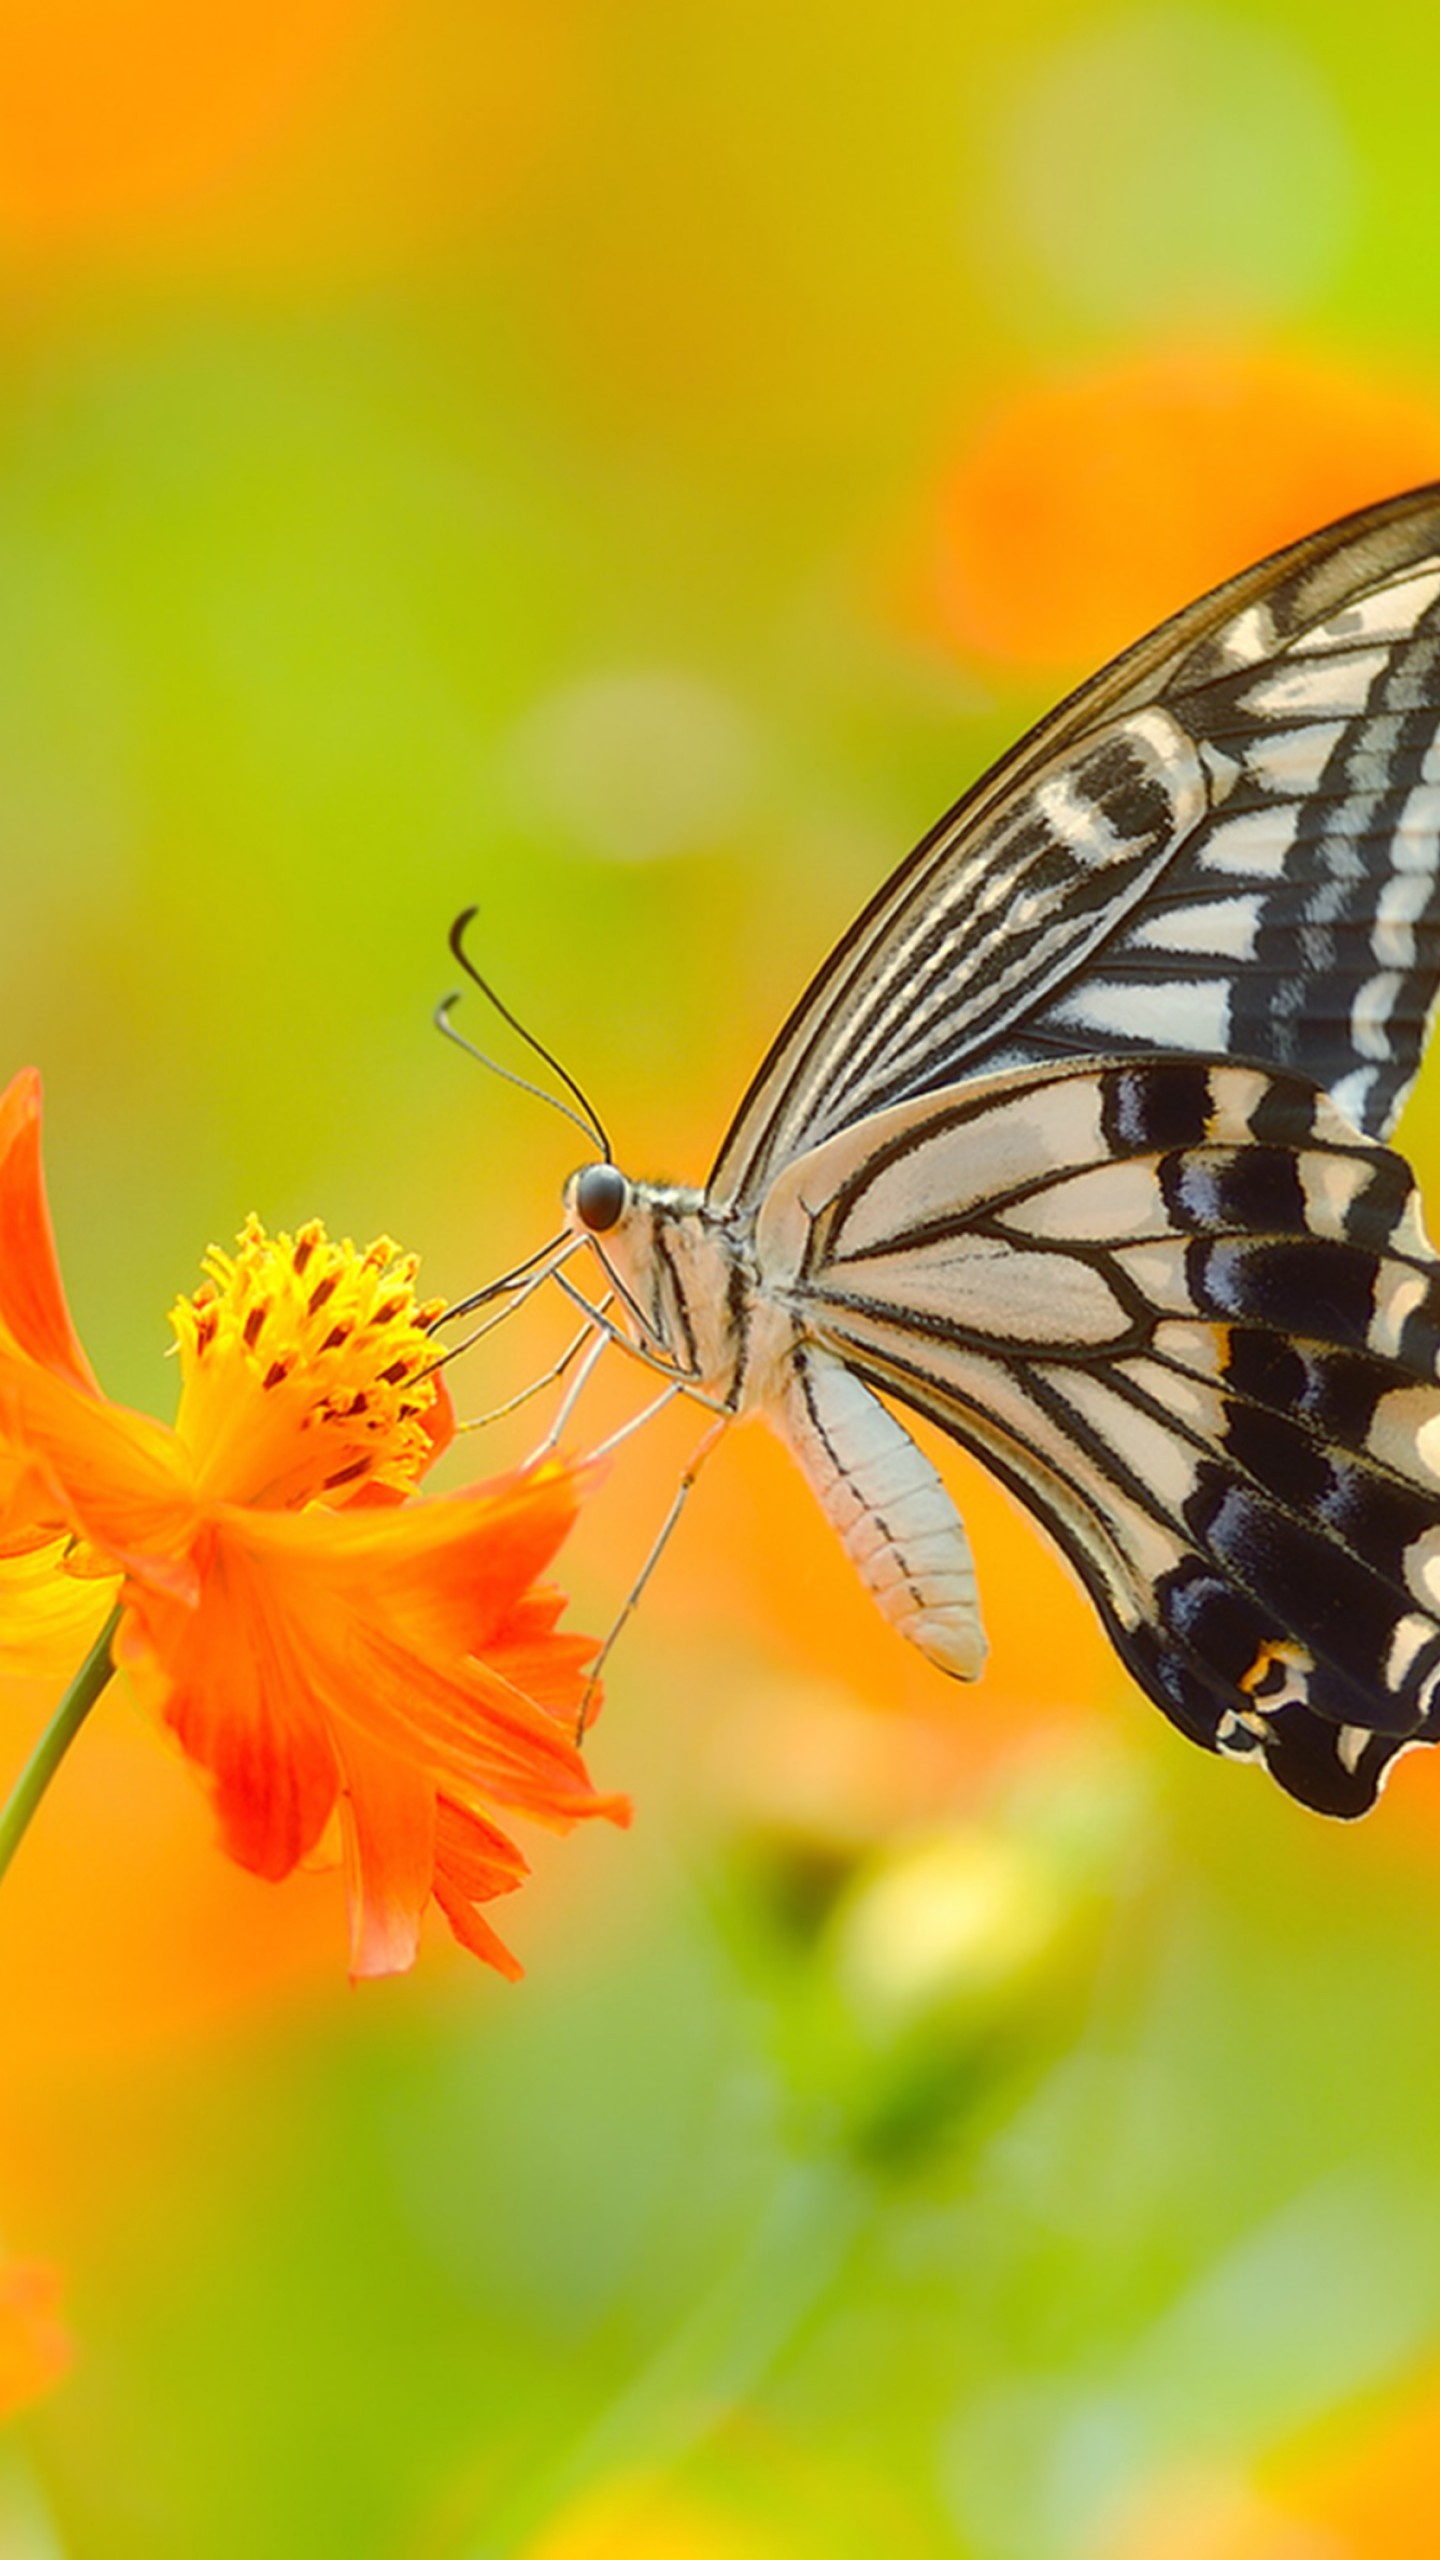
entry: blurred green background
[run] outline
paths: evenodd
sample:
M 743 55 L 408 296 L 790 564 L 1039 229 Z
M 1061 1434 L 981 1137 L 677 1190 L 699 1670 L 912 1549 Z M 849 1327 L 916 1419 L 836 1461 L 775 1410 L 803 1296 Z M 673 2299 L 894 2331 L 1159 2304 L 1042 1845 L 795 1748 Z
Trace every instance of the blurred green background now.
M 1436 25 L 1404 0 L 1252 6 L 685 6 L 685 0 L 249 0 L 2 0 L 0 67 L 0 1070 L 44 1069 L 55 1218 L 80 1326 L 111 1391 L 168 1414 L 164 1308 L 247 1213 L 399 1237 L 453 1295 L 551 1232 L 570 1135 L 433 1037 L 452 913 L 479 900 L 478 949 L 507 995 L 592 1089 L 631 1169 L 697 1177 L 778 1013 L 885 868 L 1045 701 L 1189 593 L 1332 513 L 1440 471 Z M 615 1665 L 592 1765 L 637 1800 L 635 1831 L 547 1844 L 505 1924 L 529 1971 L 513 1990 L 435 1941 L 409 1981 L 349 1991 L 334 1876 L 269 1889 L 222 1866 L 199 1792 L 116 1693 L 95 1718 L 0 1901 L 0 2242 L 65 2268 L 76 2368 L 0 2445 L 3 2560 L 812 2560 L 1363 2560 L 1428 2549 L 1440 2428 L 1440 1784 L 1412 1760 L 1368 1829 L 1344 1834 L 1185 1748 L 1130 1692 L 1057 1567 L 999 1493 L 958 1464 L 996 1648 L 982 1688 L 952 1692 L 878 1626 L 780 1455 L 741 1437 L 717 1459 Z M 643 1554 L 688 1443 L 664 1426 L 629 1450 L 572 1549 L 575 1622 L 603 1628 Z M 537 1315 L 476 1359 L 458 1395 L 476 1413 L 521 1384 L 564 1335 Z M 1440 1070 L 1405 1124 L 1420 1169 L 1440 1178 Z M 0 1696 L 0 1777 L 21 1761 L 44 1699 Z

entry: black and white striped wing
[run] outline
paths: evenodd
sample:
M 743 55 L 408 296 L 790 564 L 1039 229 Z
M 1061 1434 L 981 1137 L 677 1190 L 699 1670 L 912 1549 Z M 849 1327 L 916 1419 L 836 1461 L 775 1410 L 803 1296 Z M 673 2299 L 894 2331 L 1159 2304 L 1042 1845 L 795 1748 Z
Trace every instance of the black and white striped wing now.
M 1127 1049 L 1237 1057 L 1293 1071 L 1333 1091 L 1350 1119 L 1369 1136 L 1387 1134 L 1419 1062 L 1440 959 L 1440 485 L 1375 506 L 1276 555 L 1182 612 L 1063 703 L 968 793 L 894 874 L 826 963 L 765 1060 L 720 1151 L 708 1188 L 714 1203 L 755 1204 L 782 1167 L 813 1145 L 896 1103 L 999 1068 Z
M 1440 1731 L 1440 1277 L 1404 1160 L 1358 1133 L 1312 1085 L 1284 1073 L 1174 1058 L 1076 1064 L 995 1076 L 893 1110 L 803 1156 L 773 1185 L 756 1230 L 761 1265 L 787 1264 L 787 1297 L 801 1329 L 874 1387 L 929 1416 L 1000 1475 L 1049 1528 L 1084 1580 L 1126 1665 L 1167 1716 L 1203 1747 L 1265 1762 L 1288 1792 L 1332 1815 L 1365 1812 L 1397 1750 Z

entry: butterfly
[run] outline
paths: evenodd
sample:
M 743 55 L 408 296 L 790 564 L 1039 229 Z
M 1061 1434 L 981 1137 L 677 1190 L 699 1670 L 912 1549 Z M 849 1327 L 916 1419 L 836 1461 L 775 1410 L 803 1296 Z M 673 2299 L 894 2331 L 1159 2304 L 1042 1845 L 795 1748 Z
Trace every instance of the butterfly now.
M 990 1467 L 1044 1525 L 1078 1574 L 1131 1676 L 1180 1731 L 1206 1749 L 1266 1766 L 1289 1794 L 1332 1816 L 1366 1812 L 1398 1751 L 1440 1737 L 1440 1280 L 1407 1163 L 1383 1144 L 1418 1069 L 1440 969 L 1440 484 L 1370 507 L 1279 552 L 1189 606 L 1069 696 L 969 791 L 894 872 L 822 966 L 760 1066 L 700 1191 L 631 1180 L 607 1156 L 570 1177 L 566 1236 L 589 1241 L 635 1345 L 730 1416 L 761 1414 L 793 1452 L 880 1609 L 941 1671 L 972 1680 L 986 1655 L 975 1572 L 956 1505 L 894 1408 L 925 1416 Z

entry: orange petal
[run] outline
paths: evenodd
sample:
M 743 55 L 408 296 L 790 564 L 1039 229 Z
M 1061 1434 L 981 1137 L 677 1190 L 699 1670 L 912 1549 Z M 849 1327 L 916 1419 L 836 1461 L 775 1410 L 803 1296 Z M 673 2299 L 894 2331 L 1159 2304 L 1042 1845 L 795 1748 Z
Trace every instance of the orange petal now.
M 356 1666 L 365 1676 L 351 1679 L 335 1710 L 430 1769 L 435 1782 L 462 1804 L 489 1803 L 522 1812 L 551 1828 L 566 1829 L 579 1819 L 598 1814 L 622 1824 L 630 1817 L 625 1799 L 597 1794 L 569 1730 L 483 1662 L 438 1663 L 387 1639 L 382 1627 L 372 1624 L 358 1631 Z
M 284 1876 L 316 1846 L 329 1817 L 338 1786 L 335 1755 L 305 1653 L 303 1619 L 276 1607 L 263 1570 L 238 1542 L 212 1530 L 196 1551 L 201 1577 L 199 1604 L 191 1607 L 162 1591 L 130 1585 L 115 1648 L 143 1704 L 172 1729 L 185 1752 L 209 1774 L 224 1847 L 243 1867 L 274 1880 Z
M 510 1960 L 469 1906 L 517 1883 L 524 1866 L 512 1844 L 483 1819 L 489 1806 L 514 1809 L 559 1830 L 595 1814 L 626 1821 L 628 1805 L 595 1792 L 572 1732 L 588 1639 L 544 1634 L 555 1608 L 549 1597 L 527 1612 L 513 1589 L 531 1555 L 549 1555 L 575 1496 L 565 1483 L 493 1496 L 487 1492 L 378 1512 L 313 1508 L 295 1515 L 222 1506 L 192 1548 L 200 1579 L 198 1604 L 188 1609 L 165 1591 L 129 1585 L 118 1650 L 148 1704 L 209 1774 L 227 1849 L 259 1873 L 279 1877 L 315 1846 L 338 1791 L 351 1893 L 353 1971 L 359 1976 L 394 1971 L 412 1962 L 420 1915 L 433 1889 L 462 1941 L 505 1970 Z M 502 1620 L 525 1638 L 499 1655 L 565 1700 L 563 1720 L 464 1647 L 470 1624 L 501 1606 L 490 1584 L 504 1593 Z M 435 1797 L 450 1800 L 449 1859 L 437 1869 Z
M 459 1943 L 511 1980 L 519 1979 L 524 1969 L 475 1906 L 517 1888 L 529 1870 L 520 1852 L 504 1833 L 442 1797 L 438 1802 L 434 1894 Z
M 29 1458 L 0 1448 L 0 1555 L 27 1552 L 50 1544 L 63 1524 L 52 1492 Z
M 37 1071 L 30 1069 L 19 1072 L 0 1096 L 0 1321 L 19 1347 L 47 1369 L 92 1392 L 98 1392 L 95 1378 L 73 1328 L 64 1295 L 41 1167 L 41 1084 Z
M 377 1746 L 351 1728 L 336 1737 L 343 1782 L 340 1809 L 350 1923 L 351 1979 L 374 1978 L 410 1969 L 417 1952 L 421 1918 L 431 1894 L 435 1867 L 435 1797 L 432 1783 L 401 1756 Z
M 0 1335 L 0 1443 L 7 1461 L 22 1472 L 8 1490 L 23 1515 L 27 1503 L 48 1528 L 65 1522 L 122 1568 L 160 1586 L 193 1596 L 196 1583 L 185 1553 L 198 1517 L 188 1472 L 175 1435 L 153 1419 L 80 1389 L 8 1345 Z M 5 1517 L 0 1523 L 8 1531 L 17 1524 Z
M 57 2269 L 37 2261 L 0 2262 L 0 2420 L 31 2400 L 60 2380 L 72 2361 L 72 2345 L 59 2317 L 61 2282 Z
M 536 1470 L 510 1475 L 480 1489 L 411 1501 L 398 1522 L 394 1514 L 354 1522 L 354 1570 L 360 1578 L 367 1574 L 367 1538 L 378 1539 L 387 1558 L 387 1573 L 394 1609 L 409 1616 L 417 1642 L 487 1652 L 512 1614 L 526 1599 L 538 1575 L 549 1565 L 576 1519 L 581 1479 L 572 1468 L 552 1460 Z
M 487 1650 L 487 1661 L 502 1677 L 573 1730 L 589 1684 L 589 1673 L 597 1648 L 593 1637 L 555 1633 L 517 1642 L 499 1642 Z M 594 1720 L 600 1693 L 598 1689 L 587 1710 L 587 1722 Z
M 338 1512 L 316 1504 L 300 1514 L 222 1507 L 222 1514 L 254 1555 L 271 1554 L 279 1572 L 312 1560 L 333 1600 L 365 1617 L 371 1592 L 383 1578 L 387 1636 L 438 1662 L 469 1653 L 490 1655 L 507 1644 L 512 1626 L 526 1637 L 553 1624 L 558 1608 L 534 1594 L 539 1616 L 528 1613 L 529 1585 L 550 1562 L 574 1519 L 578 1499 L 574 1472 L 556 1467 L 453 1496 L 420 1498 L 399 1508 L 369 1509 L 353 1504 Z
M 524 1968 L 495 1930 L 468 1901 L 437 1874 L 434 1896 L 458 1942 L 509 1980 L 519 1980 L 523 1975 Z
M 115 1600 L 116 1578 L 82 1579 L 64 1569 L 70 1541 L 63 1538 L 23 1553 L 0 1555 L 0 1677 L 62 1678 L 75 1671 L 97 1636 Z

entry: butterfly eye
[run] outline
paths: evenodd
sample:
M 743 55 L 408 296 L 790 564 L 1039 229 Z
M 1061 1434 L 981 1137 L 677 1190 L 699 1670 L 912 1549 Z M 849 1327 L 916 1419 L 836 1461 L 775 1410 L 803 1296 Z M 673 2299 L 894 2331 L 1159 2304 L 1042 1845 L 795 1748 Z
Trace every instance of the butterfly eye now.
M 601 1233 L 611 1229 L 618 1223 L 626 1208 L 629 1188 L 625 1176 L 611 1163 L 598 1163 L 585 1168 L 578 1177 L 575 1194 L 575 1208 L 582 1223 L 590 1232 Z

